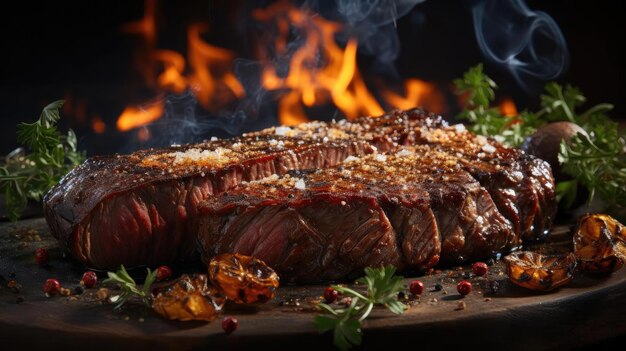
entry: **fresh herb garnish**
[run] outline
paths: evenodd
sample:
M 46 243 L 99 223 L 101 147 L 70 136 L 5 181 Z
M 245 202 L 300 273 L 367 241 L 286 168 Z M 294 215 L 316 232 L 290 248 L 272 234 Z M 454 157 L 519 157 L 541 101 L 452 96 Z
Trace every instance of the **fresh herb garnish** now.
M 359 283 L 367 285 L 367 292 L 363 294 L 350 288 L 339 285 L 332 286 L 345 297 L 352 298 L 350 306 L 336 309 L 326 303 L 320 303 L 318 307 L 326 313 L 315 317 L 315 325 L 319 332 L 322 333 L 333 330 L 334 334 L 334 345 L 341 350 L 346 350 L 355 345 L 360 345 L 362 338 L 361 322 L 368 317 L 375 305 L 383 305 L 396 314 L 403 314 L 405 307 L 397 298 L 398 293 L 404 289 L 402 277 L 394 276 L 396 268 L 391 265 L 377 269 L 366 268 L 364 277 L 358 280 Z
M 71 128 L 66 135 L 61 135 L 55 127 L 60 117 L 59 110 L 65 101 L 60 100 L 47 105 L 43 110 L 38 120 L 33 123 L 20 123 L 17 127 L 17 136 L 18 142 L 28 148 L 29 153 L 22 147 L 11 152 L 0 165 L 0 191 L 4 192 L 7 217 L 13 221 L 18 219 L 27 205 L 29 199 L 40 201 L 45 193 L 65 175 L 84 160 L 85 153 L 77 151 L 77 138 Z
M 562 141 L 560 146 L 559 161 L 562 165 L 564 172 L 572 176 L 573 180 L 559 183 L 557 189 L 559 197 L 566 199 L 566 205 L 571 204 L 576 196 L 578 184 L 583 185 L 589 191 L 588 206 L 597 195 L 603 202 L 607 211 L 617 211 L 626 207 L 626 155 L 624 151 L 626 145 L 624 136 L 618 134 L 617 125 L 612 128 L 606 128 L 602 135 L 597 128 L 587 130 L 587 135 L 577 134 L 569 145 Z
M 576 111 L 586 103 L 586 98 L 578 88 L 568 85 L 564 87 L 555 82 L 548 83 L 545 88 L 545 94 L 541 95 L 541 110 L 534 112 L 524 111 L 517 116 L 509 117 L 501 115 L 498 109 L 491 106 L 495 98 L 496 85 L 483 71 L 482 65 L 480 64 L 471 69 L 455 82 L 458 92 L 468 96 L 467 103 L 459 118 L 470 121 L 470 130 L 482 135 L 490 136 L 510 146 L 520 146 L 528 136 L 535 132 L 537 128 L 550 122 L 567 121 L 579 125 L 587 133 L 575 135 L 568 143 L 562 139 L 558 159 L 564 173 L 570 175 L 573 179 L 557 183 L 557 199 L 568 208 L 572 205 L 576 197 L 579 184 L 583 186 L 589 191 L 588 205 L 597 196 L 602 200 L 606 210 L 615 212 L 626 208 L 626 164 L 625 137 L 617 123 L 611 120 L 607 113 L 613 109 L 613 105 L 605 103 L 598 104 L 581 113 Z
M 114 309 L 119 309 L 129 300 L 133 298 L 139 298 L 147 307 L 151 307 L 151 287 L 155 280 L 156 279 L 157 271 L 152 271 L 148 268 L 146 277 L 143 286 L 140 288 L 132 277 L 128 273 L 122 264 L 120 268 L 117 272 L 107 272 L 108 278 L 102 282 L 105 283 L 116 283 L 120 285 L 122 293 L 111 298 L 112 302 L 117 303 Z
M 520 146 L 526 137 L 534 132 L 543 122 L 535 114 L 525 111 L 516 116 L 503 116 L 499 108 L 491 106 L 495 98 L 496 83 L 486 75 L 484 74 L 482 63 L 476 66 L 471 68 L 464 74 L 462 79 L 458 79 L 454 81 L 458 93 L 463 95 L 467 94 L 467 102 L 463 111 L 459 114 L 458 118 L 467 120 L 470 124 L 469 129 L 476 133 L 487 136 L 492 136 L 497 140 L 511 146 Z

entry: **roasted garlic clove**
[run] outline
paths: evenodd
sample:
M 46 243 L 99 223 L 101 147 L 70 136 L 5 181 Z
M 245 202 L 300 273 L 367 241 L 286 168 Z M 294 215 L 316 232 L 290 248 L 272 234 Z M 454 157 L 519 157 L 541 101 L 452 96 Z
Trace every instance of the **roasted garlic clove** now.
M 183 321 L 194 320 L 212 321 L 218 316 L 225 299 L 217 289 L 208 285 L 208 279 L 206 275 L 195 275 L 191 277 L 184 275 L 167 287 L 155 297 L 152 307 L 157 313 L 166 318 L 173 320 L 179 320 Z
M 515 284 L 532 290 L 541 291 L 550 291 L 571 282 L 576 265 L 576 258 L 574 254 L 560 255 L 556 256 L 540 255 L 542 254 L 526 251 L 512 253 L 504 258 L 507 266 L 508 275 L 511 282 Z
M 585 271 L 593 273 L 610 273 L 619 270 L 623 266 L 626 259 L 626 228 L 619 222 L 610 216 L 603 214 L 592 214 L 581 217 L 578 224 L 578 228 L 574 235 L 574 250 L 576 255 L 579 260 L 581 268 Z
M 209 264 L 209 273 L 211 281 L 219 288 L 220 288 L 226 297 L 237 303 L 250 303 L 265 302 L 271 299 L 275 296 L 275 292 L 279 285 L 279 278 L 275 271 L 266 265 L 264 262 L 253 257 L 236 254 L 222 254 L 212 259 Z

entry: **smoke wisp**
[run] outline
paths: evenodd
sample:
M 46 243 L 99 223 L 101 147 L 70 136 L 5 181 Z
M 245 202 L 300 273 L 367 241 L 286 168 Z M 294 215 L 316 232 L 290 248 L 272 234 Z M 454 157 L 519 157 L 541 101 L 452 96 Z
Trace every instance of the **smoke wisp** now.
M 546 81 L 556 78 L 566 69 L 569 61 L 569 56 L 566 42 L 561 30 L 552 17 L 542 11 L 531 11 L 522 0 L 507 1 L 495 0 L 485 0 L 480 2 L 472 8 L 472 13 L 477 41 L 484 56 L 490 61 L 501 65 L 509 71 L 521 86 L 526 87 L 534 80 Z

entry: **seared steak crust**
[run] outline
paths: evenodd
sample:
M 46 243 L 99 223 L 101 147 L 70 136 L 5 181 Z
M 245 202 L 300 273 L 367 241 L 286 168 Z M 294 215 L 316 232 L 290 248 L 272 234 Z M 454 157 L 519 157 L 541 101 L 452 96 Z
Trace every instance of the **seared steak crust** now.
M 243 181 L 255 180 L 295 169 L 322 168 L 334 166 L 349 156 L 371 153 L 373 149 L 369 144 L 360 141 L 336 143 L 303 143 L 298 139 L 274 136 L 260 136 L 251 138 L 208 142 L 199 144 L 141 151 L 132 154 L 91 158 L 68 174 L 44 197 L 45 216 L 53 234 L 77 259 L 94 268 L 111 269 L 123 264 L 127 266 L 152 265 L 187 258 L 194 253 L 195 238 L 190 227 L 190 219 L 196 218 L 198 204 L 212 195 L 230 189 Z
M 463 125 L 449 126 L 447 122 L 440 117 L 416 109 L 406 111 L 396 110 L 377 118 L 364 117 L 352 122 L 344 120 L 328 124 L 312 123 L 305 124 L 292 128 L 287 134 L 296 137 L 311 135 L 327 136 L 335 139 L 342 138 L 346 140 L 366 140 L 382 152 L 389 152 L 403 145 L 427 145 L 433 149 L 456 156 L 463 168 L 487 189 L 499 209 L 513 225 L 518 247 L 523 240 L 533 240 L 543 238 L 551 226 L 556 209 L 556 201 L 553 176 L 548 163 L 529 155 L 518 149 L 507 148 L 490 138 L 486 138 L 466 131 Z M 249 135 L 267 135 L 275 132 L 275 127 Z
M 402 145 L 413 146 L 454 158 L 467 179 L 474 201 L 470 204 L 459 204 L 453 214 L 436 212 L 437 200 L 438 189 L 429 191 L 420 182 L 420 192 L 429 196 L 426 211 L 389 206 L 378 197 L 368 198 L 369 202 L 381 205 L 378 222 L 373 215 L 370 229 L 388 227 L 387 235 L 378 240 L 401 240 L 398 265 L 426 267 L 429 259 L 438 255 L 420 246 L 438 246 L 423 241 L 434 236 L 417 231 L 416 223 L 427 222 L 431 216 L 442 223 L 442 216 L 462 218 L 460 210 L 476 205 L 496 212 L 507 224 L 503 249 L 510 249 L 520 245 L 522 239 L 529 240 L 543 236 L 549 228 L 556 209 L 553 178 L 548 164 L 518 150 L 504 148 L 495 141 L 465 132 L 461 126 L 449 126 L 439 117 L 416 109 L 407 111 L 394 111 L 381 117 L 331 123 L 311 122 L 291 128 L 277 127 L 227 140 L 208 141 L 200 144 L 139 151 L 133 154 L 91 158 L 70 173 L 45 196 L 44 203 L 45 214 L 53 234 L 76 258 L 94 268 L 109 269 L 124 264 L 128 266 L 158 264 L 186 258 L 194 252 L 199 204 L 239 185 L 242 181 L 249 182 L 275 175 L 282 176 L 293 170 L 334 168 L 349 156 L 361 157 L 370 154 L 395 153 Z M 450 229 L 448 237 L 441 234 L 441 258 L 454 261 L 472 256 L 473 244 L 482 252 L 492 251 L 492 245 L 487 248 L 467 240 L 471 224 L 462 223 L 451 228 L 461 227 L 462 235 Z M 447 172 L 447 164 L 438 164 L 439 172 Z M 459 244 L 461 235 L 466 239 L 463 245 Z M 302 212 L 312 207 L 303 206 Z M 407 241 L 403 235 L 414 239 Z
M 464 170 L 454 157 L 423 146 L 405 148 L 390 154 L 379 154 L 349 159 L 340 167 L 309 172 L 295 171 L 281 177 L 276 176 L 253 182 L 244 182 L 232 190 L 209 199 L 200 206 L 198 244 L 206 260 L 224 252 L 237 252 L 258 257 L 277 270 L 283 279 L 300 282 L 338 279 L 361 273 L 364 267 L 392 264 L 399 268 L 422 269 L 431 268 L 441 260 L 449 263 L 487 257 L 505 249 L 515 237 L 510 222 L 499 213 L 488 192 Z

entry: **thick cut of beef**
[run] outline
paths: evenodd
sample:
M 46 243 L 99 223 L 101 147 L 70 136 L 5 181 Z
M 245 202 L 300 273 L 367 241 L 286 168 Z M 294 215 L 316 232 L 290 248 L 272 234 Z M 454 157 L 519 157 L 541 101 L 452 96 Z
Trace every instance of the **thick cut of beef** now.
M 519 149 L 507 148 L 492 139 L 468 132 L 462 124 L 450 126 L 440 117 L 425 114 L 419 110 L 401 111 L 397 110 L 377 118 L 362 118 L 353 122 L 341 121 L 328 124 L 310 123 L 300 125 L 285 131 L 283 126 L 282 133 L 295 137 L 315 135 L 337 138 L 366 140 L 383 152 L 391 151 L 402 145 L 427 145 L 433 149 L 456 156 L 464 169 L 469 173 L 487 189 L 500 210 L 512 223 L 518 244 L 525 240 L 533 240 L 545 237 L 552 223 L 556 208 L 554 180 L 548 163 L 526 154 Z M 259 132 L 254 135 L 265 135 L 274 133 L 277 128 L 270 128 Z
M 195 237 L 189 226 L 196 213 L 198 204 L 212 195 L 232 188 L 243 180 L 250 181 L 296 169 L 321 168 L 333 166 L 351 155 L 363 155 L 373 151 L 369 144 L 360 141 L 335 143 L 305 143 L 300 139 L 276 136 L 261 136 L 252 138 L 209 142 L 187 146 L 139 151 L 133 154 L 91 158 L 68 174 L 46 195 L 44 209 L 46 218 L 53 234 L 77 259 L 91 267 L 102 269 L 111 269 L 123 264 L 127 266 L 153 265 L 186 258 L 194 253 Z
M 124 264 L 130 266 L 163 263 L 186 258 L 194 251 L 195 233 L 198 205 L 203 201 L 235 187 L 243 181 L 252 181 L 275 175 L 280 176 L 292 170 L 319 169 L 334 167 L 350 156 L 359 157 L 374 153 L 393 153 L 404 145 L 413 145 L 452 156 L 473 182 L 486 191 L 512 229 L 506 247 L 520 246 L 521 241 L 541 237 L 550 226 L 556 207 L 553 178 L 547 163 L 529 156 L 518 150 L 504 148 L 495 141 L 464 131 L 461 125 L 451 127 L 440 117 L 416 109 L 407 111 L 395 111 L 380 117 L 330 123 L 312 122 L 293 127 L 276 127 L 228 140 L 211 141 L 193 145 L 140 151 L 133 154 L 91 158 L 70 173 L 45 196 L 44 203 L 45 214 L 53 234 L 76 258 L 94 268 L 109 269 Z
M 348 158 L 341 167 L 311 171 L 295 171 L 281 177 L 277 176 L 242 184 L 201 204 L 198 232 L 198 243 L 206 260 L 221 253 L 237 252 L 259 258 L 275 269 L 283 279 L 296 282 L 307 282 L 339 279 L 361 274 L 365 267 L 392 264 L 400 269 L 427 269 L 442 261 L 449 263 L 487 257 L 510 247 L 515 237 L 510 222 L 500 214 L 487 191 L 466 171 L 454 156 L 434 150 L 425 145 L 390 153 Z

